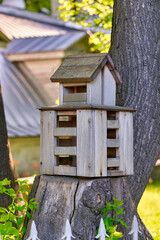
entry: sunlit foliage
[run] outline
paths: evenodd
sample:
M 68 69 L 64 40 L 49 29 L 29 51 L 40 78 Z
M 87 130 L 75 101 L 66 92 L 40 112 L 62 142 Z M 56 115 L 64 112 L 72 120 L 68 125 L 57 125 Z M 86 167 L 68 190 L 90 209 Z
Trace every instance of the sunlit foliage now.
M 59 16 L 65 21 L 74 21 L 83 26 L 84 27 L 88 27 L 91 29 L 89 42 L 91 45 L 91 51 L 98 52 L 98 51 L 103 52 L 104 52 L 108 51 L 110 44 L 110 33 L 112 25 L 113 4 L 113 0 L 83 0 L 79 1 L 71 0 L 59 0 L 60 5 L 59 9 L 58 9 L 60 13 Z

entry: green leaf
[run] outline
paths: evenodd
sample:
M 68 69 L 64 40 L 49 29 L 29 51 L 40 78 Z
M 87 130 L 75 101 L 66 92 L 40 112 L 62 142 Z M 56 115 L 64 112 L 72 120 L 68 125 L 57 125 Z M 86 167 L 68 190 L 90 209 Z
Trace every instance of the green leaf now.
M 5 186 L 6 185 L 10 185 L 10 183 L 11 181 L 6 178 L 2 181 L 1 180 L 1 185 Z
M 124 208 L 120 208 L 116 211 L 116 215 L 119 215 L 124 214 L 123 209 Z
M 0 207 L 0 212 L 3 213 L 7 213 L 8 212 L 6 208 Z
M 129 228 L 126 223 L 122 220 L 118 218 L 116 218 L 115 221 L 119 222 L 128 229 L 129 229 Z
M 0 220 L 1 222 L 5 222 L 9 219 L 9 215 L 5 213 L 2 213 L 1 217 L 0 215 Z

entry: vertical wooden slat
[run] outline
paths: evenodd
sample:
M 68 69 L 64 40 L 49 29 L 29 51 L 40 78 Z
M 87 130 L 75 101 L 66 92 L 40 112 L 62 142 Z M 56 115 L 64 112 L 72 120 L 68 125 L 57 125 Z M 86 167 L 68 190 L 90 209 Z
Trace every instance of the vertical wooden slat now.
M 112 75 L 110 71 L 107 66 L 104 67 L 103 76 L 103 105 L 108 105 L 115 106 L 116 100 L 116 84 L 115 80 Z
M 133 174 L 133 118 L 132 113 L 126 112 L 119 112 L 119 125 L 120 125 L 119 129 L 120 147 L 119 151 L 120 163 L 120 171 L 121 169 L 124 173 L 125 174 Z
M 59 83 L 59 104 L 62 105 L 63 103 L 63 96 L 64 92 L 63 85 L 62 83 Z
M 94 116 L 94 111 L 88 110 L 77 110 L 77 175 L 80 176 L 92 177 L 95 175 L 95 171 L 94 152 L 94 143 L 93 145 L 94 139 L 94 131 L 93 133 L 94 127 L 94 121 L 93 114 Z
M 95 132 L 94 136 L 95 140 L 95 176 L 107 176 L 107 160 L 106 162 L 107 156 L 106 139 L 106 134 L 107 130 L 106 125 L 106 111 L 102 111 L 96 110 L 95 113 Z
M 54 111 L 42 111 L 41 114 L 41 129 L 40 148 L 40 164 L 41 162 L 40 173 L 43 174 L 53 174 L 54 159 L 53 152 L 54 141 L 53 134 L 53 128 L 54 124 L 53 121 L 55 113 Z
M 91 86 L 91 104 L 100 105 L 102 104 L 102 76 L 101 71 L 100 71 L 96 78 L 92 81 Z

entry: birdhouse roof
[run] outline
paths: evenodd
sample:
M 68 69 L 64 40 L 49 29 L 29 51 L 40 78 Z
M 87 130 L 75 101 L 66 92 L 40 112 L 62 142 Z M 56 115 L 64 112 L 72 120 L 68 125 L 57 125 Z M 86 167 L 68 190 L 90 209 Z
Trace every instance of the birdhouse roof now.
M 114 65 L 111 58 L 109 54 L 103 53 L 99 53 L 97 54 L 92 54 L 74 55 L 68 56 L 57 70 L 51 77 L 51 81 L 54 82 L 64 82 L 62 83 L 71 82 L 89 82 L 93 81 L 105 65 L 107 65 L 114 78 L 117 83 L 118 84 L 122 83 L 122 80 L 119 74 L 115 69 Z

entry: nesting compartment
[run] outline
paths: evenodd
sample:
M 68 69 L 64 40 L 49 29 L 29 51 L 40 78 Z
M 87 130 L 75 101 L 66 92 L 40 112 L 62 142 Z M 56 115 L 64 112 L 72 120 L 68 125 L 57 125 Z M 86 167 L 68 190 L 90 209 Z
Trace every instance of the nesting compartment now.
M 127 111 L 118 111 L 114 109 L 114 111 L 103 109 L 85 109 L 63 110 L 50 109 L 41 111 L 41 174 L 62 175 L 90 177 L 115 176 L 133 174 L 133 129 L 132 125 L 133 121 L 131 112 Z

